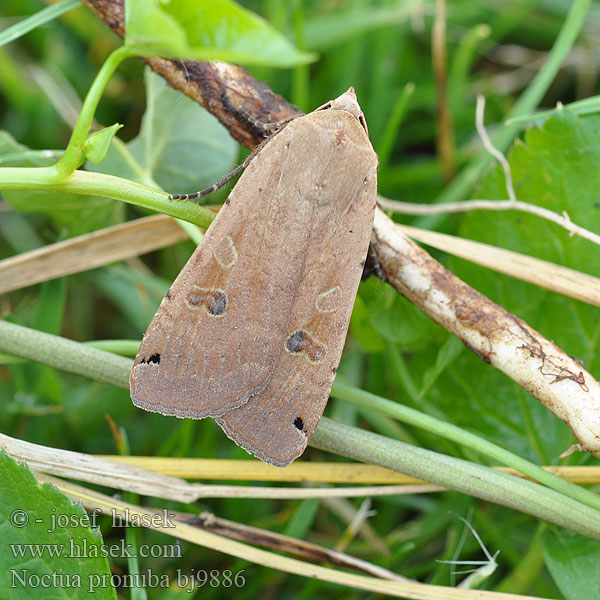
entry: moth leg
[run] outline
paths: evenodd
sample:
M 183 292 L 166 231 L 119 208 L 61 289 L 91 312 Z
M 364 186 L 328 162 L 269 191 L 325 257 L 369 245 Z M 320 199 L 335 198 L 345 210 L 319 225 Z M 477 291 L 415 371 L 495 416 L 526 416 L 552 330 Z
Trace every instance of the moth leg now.
M 366 260 L 363 268 L 363 272 L 361 276 L 361 281 L 364 281 L 374 274 L 382 281 L 387 281 L 387 277 L 374 249 L 371 242 L 369 246 Z
M 303 115 L 294 115 L 285 118 L 281 120 L 269 123 L 263 125 L 265 131 L 267 131 L 269 136 L 267 140 L 271 138 L 278 133 L 291 121 Z
M 257 119 L 251 114 L 240 107 L 240 111 L 243 115 L 246 121 L 256 129 L 262 132 L 265 132 L 264 137 L 268 139 L 271 137 L 288 123 L 292 120 L 304 115 L 300 111 L 296 114 L 284 118 L 278 121 L 264 121 Z

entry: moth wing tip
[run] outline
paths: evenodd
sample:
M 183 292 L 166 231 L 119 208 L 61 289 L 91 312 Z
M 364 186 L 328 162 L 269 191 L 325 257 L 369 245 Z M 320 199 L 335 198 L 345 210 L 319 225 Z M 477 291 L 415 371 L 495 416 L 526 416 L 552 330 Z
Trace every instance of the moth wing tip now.
M 288 466 L 305 451 L 309 441 L 307 437 L 304 433 L 294 428 L 294 431 L 300 435 L 301 439 L 301 443 L 292 450 L 284 453 L 276 453 L 271 451 L 267 448 L 263 449 L 258 446 L 255 441 L 242 434 L 239 429 L 227 421 L 226 414 L 215 418 L 216 423 L 220 426 L 224 433 L 239 446 L 249 453 L 267 464 L 282 468 Z

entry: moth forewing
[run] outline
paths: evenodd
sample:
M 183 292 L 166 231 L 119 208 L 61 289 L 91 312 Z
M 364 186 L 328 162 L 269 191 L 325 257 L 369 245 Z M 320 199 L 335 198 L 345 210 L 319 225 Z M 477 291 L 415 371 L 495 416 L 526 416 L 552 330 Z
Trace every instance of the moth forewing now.
M 340 358 L 365 257 L 348 250 L 351 243 L 359 246 L 366 238 L 368 244 L 371 228 L 369 216 L 376 197 L 374 178 L 362 198 L 356 197 L 316 264 L 311 267 L 299 290 L 295 314 L 288 330 L 290 341 L 298 337 L 298 332 L 304 332 L 303 339 L 286 347 L 271 381 L 262 393 L 251 398 L 241 407 L 228 412 L 217 420 L 228 436 L 244 448 L 263 460 L 278 466 L 285 466 L 302 454 L 315 430 L 327 402 Z
M 264 146 L 245 171 L 207 233 L 165 297 L 145 335 L 131 375 L 131 393 L 135 405 L 164 414 L 196 418 L 214 416 L 229 437 L 264 461 L 284 467 L 303 452 L 323 413 L 341 354 L 370 236 L 376 200 L 377 157 L 370 144 L 354 94 L 349 92 L 319 110 L 294 120 Z

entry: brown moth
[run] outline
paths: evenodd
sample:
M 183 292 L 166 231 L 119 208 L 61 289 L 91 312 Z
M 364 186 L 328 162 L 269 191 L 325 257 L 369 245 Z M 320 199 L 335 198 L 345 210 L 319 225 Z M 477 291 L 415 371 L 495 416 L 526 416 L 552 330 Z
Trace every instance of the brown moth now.
M 309 114 L 292 120 L 263 146 L 249 164 L 207 232 L 166 295 L 145 334 L 130 377 L 131 396 L 136 407 L 184 418 L 213 417 L 231 439 L 262 460 L 283 468 L 304 452 L 325 408 L 340 359 L 372 229 L 376 199 L 378 161 L 368 137 L 366 124 L 352 87 L 346 93 Z

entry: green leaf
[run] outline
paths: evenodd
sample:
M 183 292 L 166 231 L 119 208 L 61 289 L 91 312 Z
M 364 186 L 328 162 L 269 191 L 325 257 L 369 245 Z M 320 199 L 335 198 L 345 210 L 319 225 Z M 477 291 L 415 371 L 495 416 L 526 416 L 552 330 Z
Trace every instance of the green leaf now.
M 5 131 L 0 131 L 0 167 L 19 167 L 23 166 L 40 167 L 47 166 L 59 159 L 61 153 L 44 150 L 33 150 L 17 142 L 9 132 Z
M 362 351 L 367 353 L 382 352 L 385 347 L 384 340 L 378 333 L 371 324 L 369 308 L 366 302 L 362 299 L 362 295 L 359 293 L 355 300 L 350 322 L 350 329 L 352 336 L 358 343 Z
M 517 142 L 510 153 L 509 158 L 518 199 L 561 213 L 566 210 L 572 221 L 594 231 L 600 231 L 600 211 L 597 205 L 600 176 L 597 166 L 600 159 L 600 116 L 578 117 L 566 110 L 547 121 L 542 129 L 535 128 L 528 130 L 524 142 Z M 600 338 L 600 309 L 504 276 L 496 275 L 491 276 L 480 268 L 457 261 L 457 268 L 484 293 L 525 319 L 569 353 L 583 360 L 592 373 L 600 369 L 600 355 L 597 351 Z M 589 241 L 576 237 L 570 237 L 568 232 L 554 224 L 531 215 L 513 211 L 500 213 L 482 211 L 466 215 L 460 232 L 463 236 L 534 256 L 594 275 L 600 276 L 600 249 Z M 504 178 L 499 169 L 495 169 L 487 178 L 476 197 L 489 198 L 506 198 Z
M 94 133 L 88 137 L 84 145 L 83 151 L 86 159 L 94 163 L 100 163 L 105 157 L 108 152 L 112 140 L 116 133 L 123 126 L 118 123 Z
M 321 499 L 316 498 L 301 500 L 289 521 L 285 529 L 285 535 L 301 539 L 303 539 L 314 523 L 317 511 L 321 504 Z
M 158 299 L 153 295 L 149 295 L 147 289 L 139 284 L 139 276 L 130 270 L 119 264 L 95 270 L 88 275 L 96 287 L 101 291 L 103 295 L 110 299 L 118 309 L 118 312 L 127 317 L 123 327 L 129 326 L 132 332 L 143 332 L 152 318 L 158 305 Z M 162 298 L 168 289 L 168 283 L 165 282 L 161 295 Z
M 556 584 L 563 594 L 566 600 L 586 600 L 597 597 L 600 589 L 600 542 L 562 529 L 551 527 L 545 531 L 541 541 L 546 564 Z
M 179 56 L 185 51 L 186 45 L 185 32 L 176 19 L 167 14 L 157 3 L 140 0 L 125 0 L 125 46 L 140 54 L 152 55 Z
M 250 65 L 289 67 L 314 61 L 314 55 L 299 51 L 280 33 L 262 18 L 240 6 L 231 0 L 161 0 L 160 5 L 144 0 L 126 0 L 126 45 L 131 52 L 141 55 L 174 57 L 202 60 L 218 60 Z
M 123 204 L 114 200 L 101 197 L 62 193 L 25 191 L 2 191 L 2 196 L 17 210 L 24 213 L 38 212 L 47 215 L 58 230 L 66 230 L 67 238 L 121 222 L 124 208 Z M 34 151 L 16 142 L 8 132 L 0 132 L 0 166 L 35 167 L 48 166 L 56 162 L 57 153 L 50 151 Z
M 189 193 L 209 186 L 229 172 L 234 165 L 238 154 L 238 145 L 214 116 L 186 96 L 168 86 L 163 79 L 148 68 L 145 74 L 147 98 L 147 106 L 143 117 L 139 135 L 127 144 L 112 144 L 105 160 L 98 166 L 88 167 L 93 170 L 122 177 L 151 185 L 157 185 L 172 193 Z
M 110 580 L 111 575 L 107 558 L 102 556 L 102 538 L 98 529 L 91 529 L 88 515 L 80 504 L 75 504 L 66 496 L 50 484 L 39 484 L 29 469 L 2 451 L 0 457 L 0 532 L 3 542 L 3 550 L 0 554 L 0 587 L 4 590 L 10 590 L 10 599 L 24 599 L 38 595 L 46 600 L 79 599 L 94 589 L 94 598 L 116 600 L 117 596 Z
M 442 331 L 434 322 L 419 309 L 403 298 L 390 286 L 382 282 L 375 277 L 371 277 L 366 281 L 362 283 L 359 290 L 361 300 L 368 314 L 368 324 L 368 328 L 361 332 L 361 339 L 367 340 L 372 337 L 374 341 L 379 338 L 399 344 L 400 348 L 415 349 L 424 347 L 430 343 L 433 337 L 438 337 Z M 372 349 L 379 349 L 379 344 Z M 367 326 L 363 321 L 362 328 Z M 355 318 L 355 324 L 360 323 Z
M 36 329 L 57 335 L 61 333 L 66 310 L 67 294 L 66 278 L 60 278 L 43 282 L 40 287 L 40 292 L 31 321 L 29 325 Z

